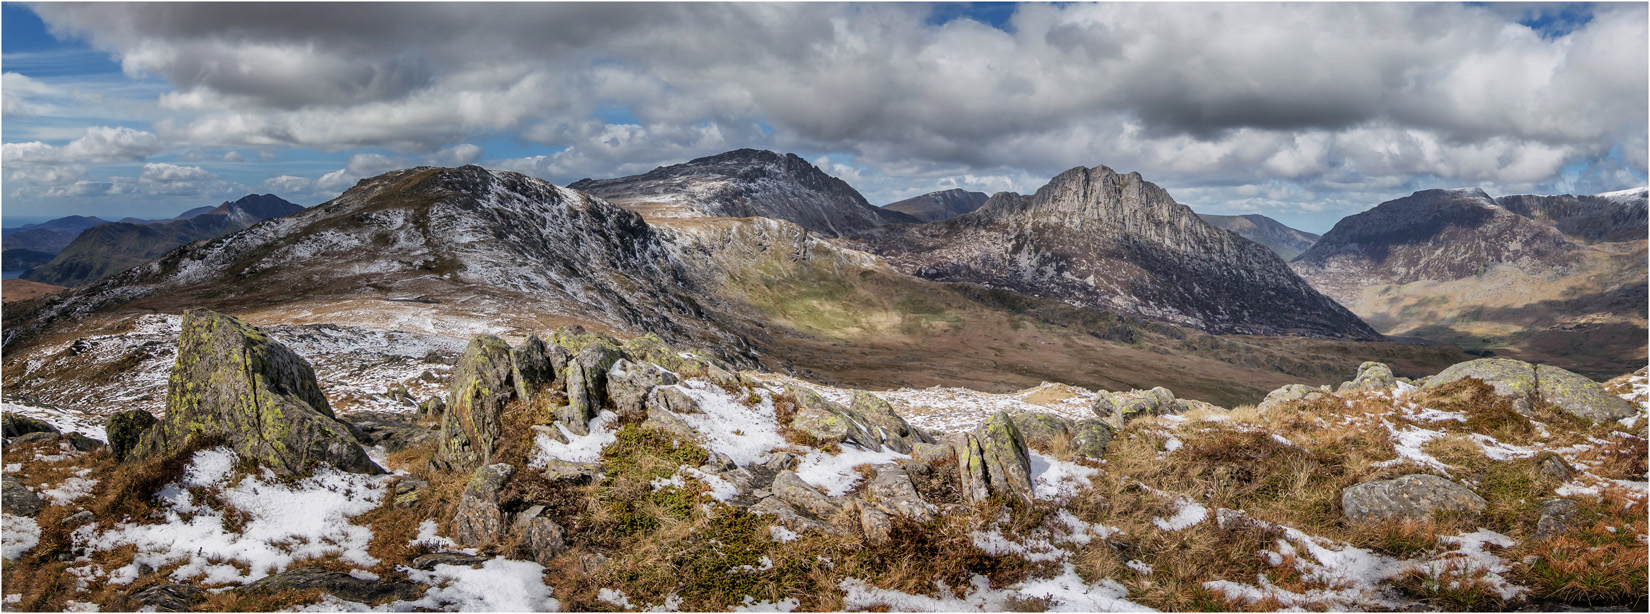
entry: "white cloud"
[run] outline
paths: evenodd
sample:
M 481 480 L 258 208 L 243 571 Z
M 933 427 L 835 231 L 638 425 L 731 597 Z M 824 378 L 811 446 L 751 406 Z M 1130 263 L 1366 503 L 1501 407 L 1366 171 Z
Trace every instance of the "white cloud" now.
M 216 174 L 197 166 L 182 166 L 166 163 L 146 163 L 139 177 L 139 181 L 158 183 L 169 183 L 193 181 L 206 181 L 219 178 Z

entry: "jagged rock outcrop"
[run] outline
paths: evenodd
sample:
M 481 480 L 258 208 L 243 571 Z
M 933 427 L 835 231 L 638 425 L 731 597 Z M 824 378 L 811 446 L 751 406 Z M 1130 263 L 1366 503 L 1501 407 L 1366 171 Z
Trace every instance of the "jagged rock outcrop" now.
M 437 464 L 452 471 L 469 471 L 490 460 L 501 437 L 501 415 L 505 405 L 514 398 L 517 391 L 513 378 L 512 350 L 506 342 L 494 336 L 482 336 L 472 340 L 456 366 L 451 382 L 441 424 L 440 444 L 436 458 Z
M 512 524 L 513 528 L 519 536 L 522 544 L 532 555 L 535 561 L 546 566 L 567 547 L 565 529 L 549 517 L 543 515 L 545 508 L 541 505 L 532 507 L 517 514 Z
M 1467 487 L 1448 479 L 1426 474 L 1412 474 L 1389 480 L 1368 482 L 1345 488 L 1342 493 L 1343 514 L 1350 522 L 1372 522 L 1402 520 L 1424 521 L 1430 519 L 1435 512 L 1447 511 L 1476 516 L 1488 503 Z
M 1223 215 L 1199 214 L 1200 218 L 1211 225 L 1232 232 L 1266 247 L 1276 253 L 1285 261 L 1289 261 L 1308 250 L 1320 239 L 1320 235 L 1294 229 L 1264 215 L 1254 214 L 1230 216 Z
M 165 418 L 144 433 L 127 458 L 148 458 L 189 445 L 197 437 L 219 437 L 241 456 L 284 474 L 301 474 L 317 463 L 326 463 L 345 471 L 380 474 L 382 470 L 367 457 L 350 426 L 336 419 L 307 361 L 260 331 L 230 316 L 199 310 L 186 313 L 182 321 L 176 360 L 168 380 Z
M 988 200 L 991 195 L 981 192 L 972 192 L 957 188 L 934 192 L 884 205 L 883 209 L 899 212 L 910 216 L 923 223 L 947 220 L 976 210 Z
M 1480 189 L 1424 190 L 1407 197 L 1386 202 L 1364 212 L 1343 218 L 1310 249 L 1290 264 L 1317 289 L 1345 304 L 1351 304 L 1364 287 L 1429 280 L 1446 281 L 1479 275 L 1498 265 L 1510 265 L 1528 273 L 1548 271 L 1575 262 L 1580 248 L 1552 227 L 1505 209 Z
M 1514 400 L 1516 407 L 1526 407 L 1530 404 L 1541 402 L 1567 413 L 1599 423 L 1619 420 L 1636 414 L 1638 410 L 1631 402 L 1609 393 L 1595 381 L 1569 371 L 1547 365 L 1536 365 L 1512 359 L 1486 358 L 1456 364 L 1433 376 L 1422 386 L 1423 390 L 1435 389 L 1464 378 L 1478 379 L 1491 386 L 1495 394 Z
M 933 439 L 918 429 L 914 428 L 883 399 L 873 394 L 862 391 L 855 391 L 849 409 L 850 416 L 862 418 L 876 431 L 877 438 L 882 445 L 897 452 L 909 454 L 916 443 L 934 443 Z
M 796 155 L 743 149 L 655 169 L 642 175 L 600 180 L 585 179 L 568 185 L 649 217 L 763 217 L 791 221 L 814 233 L 837 236 L 872 227 L 894 223 L 914 223 L 918 220 L 899 212 L 873 206 L 847 183 L 827 174 Z
M 491 544 L 499 539 L 504 525 L 504 515 L 499 506 L 499 493 L 514 471 L 514 467 L 508 464 L 501 463 L 480 467 L 474 471 L 455 509 L 452 521 L 452 536 L 455 541 L 463 546 L 476 547 Z
M 596 417 L 604 405 L 607 394 L 608 371 L 625 356 L 622 351 L 606 343 L 592 343 L 580 349 L 568 365 L 565 378 L 568 404 L 559 410 L 559 420 L 570 432 L 580 435 L 588 434 L 590 420 Z
M 191 610 L 194 605 L 204 600 L 207 594 L 205 589 L 185 584 L 174 584 L 169 583 L 151 586 L 129 594 L 127 598 L 161 612 L 186 612 Z
M 609 370 L 606 383 L 607 393 L 610 402 L 618 413 L 642 413 L 646 411 L 646 401 L 657 387 L 675 385 L 679 380 L 674 373 L 650 362 L 635 363 L 620 358 Z
M 932 224 L 876 228 L 855 235 L 854 240 L 903 271 L 933 280 L 977 283 L 1119 313 L 1150 318 L 1216 333 L 1227 333 L 1376 339 L 1380 336 L 1350 312 L 1312 288 L 1266 247 L 1210 225 L 1135 172 L 1123 176 L 1104 166 L 1066 170 L 1031 196 L 999 192 L 977 211 Z
M 1358 390 L 1380 390 L 1390 388 L 1396 385 L 1396 380 L 1389 366 L 1378 362 L 1366 361 L 1359 366 L 1357 373 L 1352 381 L 1344 382 L 1337 390 L 1338 394 Z
M 1538 516 L 1536 530 L 1530 539 L 1533 542 L 1545 541 L 1558 536 L 1565 532 L 1578 511 L 1579 506 L 1575 501 L 1567 499 L 1552 499 L 1541 502 L 1536 509 Z
M 921 523 L 927 522 L 933 519 L 936 508 L 922 499 L 907 472 L 898 465 L 884 465 L 879 467 L 876 476 L 871 480 L 862 496 L 862 500 L 867 502 L 888 514 L 900 516 Z
M 1189 407 L 1185 403 L 1176 399 L 1171 391 L 1162 387 L 1156 387 L 1147 391 L 1135 391 L 1127 396 L 1099 390 L 1091 404 L 1091 410 L 1114 429 L 1120 429 L 1132 420 L 1142 417 L 1182 413 Z

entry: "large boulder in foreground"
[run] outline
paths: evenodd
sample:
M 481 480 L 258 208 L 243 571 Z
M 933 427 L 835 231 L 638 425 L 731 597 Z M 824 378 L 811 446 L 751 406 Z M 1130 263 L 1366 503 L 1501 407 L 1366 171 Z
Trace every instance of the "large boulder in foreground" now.
M 1596 382 L 1584 376 L 1554 366 L 1538 365 L 1512 359 L 1486 358 L 1456 364 L 1428 379 L 1422 390 L 1435 389 L 1464 378 L 1478 379 L 1491 386 L 1497 395 L 1517 401 L 1532 403 L 1541 402 L 1566 413 L 1599 423 L 1615 421 L 1638 414 L 1632 402 L 1611 394 Z
M 1375 522 L 1408 520 L 1421 521 L 1430 520 L 1435 513 L 1445 511 L 1474 516 L 1483 511 L 1487 502 L 1467 487 L 1445 478 L 1426 474 L 1412 474 L 1389 480 L 1367 482 L 1343 489 L 1342 500 L 1343 514 L 1350 522 Z
M 501 415 L 505 406 L 518 393 L 514 378 L 516 371 L 510 346 L 500 338 L 488 335 L 472 339 L 455 369 L 441 423 L 440 446 L 435 460 L 437 465 L 453 471 L 471 471 L 491 458 L 502 435 Z
M 183 316 L 175 363 L 168 381 L 165 418 L 144 433 L 126 458 L 148 458 L 190 445 L 197 437 L 218 437 L 243 457 L 283 474 L 302 474 L 321 462 L 342 470 L 360 473 L 382 473 L 362 449 L 350 427 L 336 419 L 307 361 L 260 331 L 232 317 L 198 309 Z
M 959 434 L 953 438 L 952 443 L 957 458 L 959 478 L 964 499 L 970 502 L 983 501 L 994 493 L 1030 501 L 1033 495 L 1029 451 L 1024 436 L 1006 412 L 998 412 L 973 431 Z

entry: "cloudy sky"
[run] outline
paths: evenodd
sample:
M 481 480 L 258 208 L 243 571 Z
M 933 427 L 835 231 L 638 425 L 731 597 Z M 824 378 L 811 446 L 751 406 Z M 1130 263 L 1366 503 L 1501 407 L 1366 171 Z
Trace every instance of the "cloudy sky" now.
M 368 176 L 412 165 L 473 163 L 524 172 L 563 184 L 585 177 L 617 177 L 745 146 L 795 152 L 855 186 L 877 205 L 944 188 L 1030 192 L 1068 167 L 1101 165 L 1141 173 L 1202 213 L 1264 213 L 1319 233 L 1339 218 L 1417 189 L 1479 185 L 1491 193 L 1593 193 L 1645 185 L 1647 159 L 1647 5 L 1264 4 L 497 4 L 4 4 L 1 43 L 4 218 L 7 225 L 70 214 L 162 217 L 258 191 L 314 206 Z

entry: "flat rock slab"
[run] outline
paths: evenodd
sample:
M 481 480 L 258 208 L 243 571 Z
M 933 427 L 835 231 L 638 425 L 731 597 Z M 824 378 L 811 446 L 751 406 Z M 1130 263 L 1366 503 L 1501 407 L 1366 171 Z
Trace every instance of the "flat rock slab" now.
M 1346 488 L 1342 495 L 1343 513 L 1348 520 L 1354 522 L 1374 522 L 1404 520 L 1429 521 L 1435 512 L 1448 511 L 1476 515 L 1484 509 L 1486 501 L 1465 486 L 1444 478 L 1423 474 L 1413 474 L 1390 480 L 1367 482 Z
M 286 571 L 260 580 L 240 589 L 244 591 L 292 591 L 319 590 L 344 600 L 362 603 L 374 603 L 390 600 L 410 600 L 418 598 L 422 593 L 423 586 L 406 582 L 389 582 L 359 578 L 341 572 L 309 568 Z

